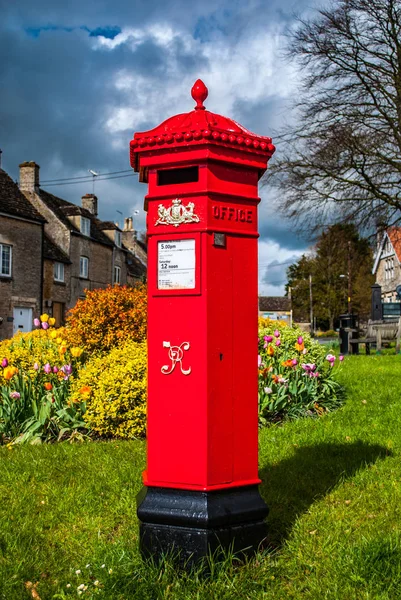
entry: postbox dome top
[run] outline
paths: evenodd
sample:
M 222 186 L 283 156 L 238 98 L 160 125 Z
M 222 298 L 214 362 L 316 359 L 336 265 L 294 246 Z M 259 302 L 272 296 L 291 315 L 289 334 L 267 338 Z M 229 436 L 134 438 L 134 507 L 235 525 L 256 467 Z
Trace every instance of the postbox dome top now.
M 169 118 L 156 127 L 148 131 L 135 133 L 130 145 L 131 166 L 138 171 L 138 156 L 140 152 L 152 150 L 175 147 L 209 143 L 237 148 L 247 152 L 266 155 L 269 159 L 275 150 L 271 137 L 265 137 L 253 133 L 232 119 L 208 111 L 203 104 L 208 95 L 208 90 L 202 80 L 198 79 L 191 89 L 191 94 L 196 103 L 195 109 L 188 113 L 179 114 Z

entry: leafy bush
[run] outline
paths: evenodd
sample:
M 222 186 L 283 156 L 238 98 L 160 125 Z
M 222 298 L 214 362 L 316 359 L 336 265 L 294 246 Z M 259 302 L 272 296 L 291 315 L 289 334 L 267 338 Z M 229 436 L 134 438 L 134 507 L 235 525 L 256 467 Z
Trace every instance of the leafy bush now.
M 343 390 L 333 377 L 333 368 L 336 358 L 333 354 L 329 353 L 309 336 L 296 327 L 291 328 L 286 326 L 278 325 L 274 321 L 274 327 L 270 325 L 259 330 L 259 421 L 263 425 L 270 421 L 280 420 L 286 417 L 293 418 L 310 415 L 318 416 L 335 408 L 341 404 L 343 396 Z M 339 362 L 344 358 L 340 356 Z
M 80 370 L 78 378 L 73 384 L 71 400 L 78 403 L 86 400 L 86 411 L 84 418 L 91 428 L 102 436 L 129 439 L 145 436 L 146 428 L 146 418 L 147 362 L 146 343 L 140 343 L 130 340 L 123 345 L 113 349 L 107 355 L 94 357 L 86 363 L 85 367 Z
M 75 307 L 71 309 L 67 317 L 67 324 L 66 333 L 68 340 L 72 345 L 81 347 L 91 353 L 105 353 L 129 339 L 140 343 L 146 338 L 147 322 L 147 297 L 146 286 L 142 284 L 135 287 L 115 286 L 86 292 L 86 299 L 78 301 Z
M 325 331 L 319 331 L 315 332 L 315 336 L 319 338 L 334 337 L 338 337 L 338 332 L 337 332 L 334 330 L 329 330 Z

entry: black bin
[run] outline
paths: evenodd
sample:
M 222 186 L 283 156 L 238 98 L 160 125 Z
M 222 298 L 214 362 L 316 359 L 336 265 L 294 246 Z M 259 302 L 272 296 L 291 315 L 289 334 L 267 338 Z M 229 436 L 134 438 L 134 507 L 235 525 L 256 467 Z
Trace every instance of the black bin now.
M 350 330 L 354 330 L 357 329 L 357 315 L 348 313 L 346 314 L 340 315 L 340 326 L 339 330 L 340 340 L 340 350 L 341 354 L 348 354 L 348 345 L 350 333 Z M 357 355 L 358 351 L 358 346 L 356 343 L 352 348 L 352 353 Z

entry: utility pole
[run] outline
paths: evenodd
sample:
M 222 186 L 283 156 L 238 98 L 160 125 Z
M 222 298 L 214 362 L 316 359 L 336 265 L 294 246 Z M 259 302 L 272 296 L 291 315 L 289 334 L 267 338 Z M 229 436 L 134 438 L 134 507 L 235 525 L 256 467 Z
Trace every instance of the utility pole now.
M 352 291 L 352 283 L 351 262 L 351 241 L 348 241 L 348 314 L 352 314 L 352 303 L 351 299 Z
M 310 332 L 313 337 L 314 332 L 313 321 L 313 305 L 312 286 L 312 276 L 310 273 L 309 278 L 309 285 L 310 305 Z

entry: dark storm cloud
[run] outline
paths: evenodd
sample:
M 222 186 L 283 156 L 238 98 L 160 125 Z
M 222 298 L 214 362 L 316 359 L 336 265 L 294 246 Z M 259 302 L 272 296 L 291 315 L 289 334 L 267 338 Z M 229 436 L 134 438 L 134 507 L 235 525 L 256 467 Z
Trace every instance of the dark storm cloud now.
M 248 38 L 251 43 L 274 23 L 279 31 L 283 23 L 290 23 L 294 9 L 303 10 L 307 5 L 307 1 L 279 0 L 204 0 L 200 2 L 185 0 L 117 0 L 112 3 L 105 0 L 88 1 L 74 0 L 64 3 L 49 0 L 6 2 L 1 2 L 0 35 L 0 78 L 1 86 L 0 129 L 0 146 L 3 151 L 3 166 L 14 178 L 18 178 L 18 164 L 28 159 L 41 164 L 41 180 L 85 174 L 89 168 L 105 173 L 129 168 L 128 145 L 134 130 L 146 130 L 158 124 L 155 114 L 145 105 L 143 114 L 139 111 L 133 127 L 129 118 L 123 120 L 120 129 L 111 130 L 107 124 L 119 110 L 144 106 L 138 100 L 145 84 L 159 96 L 163 109 L 158 117 L 165 118 L 193 107 L 175 102 L 164 111 L 164 91 L 178 85 L 189 76 L 196 78 L 198 72 L 213 73 L 218 79 L 219 57 L 213 51 L 213 45 L 230 53 L 241 43 L 246 53 Z M 259 134 L 270 135 L 280 127 L 284 106 L 283 91 L 272 89 L 265 98 L 253 96 L 236 100 L 228 115 Z M 136 176 L 95 184 L 102 218 L 115 220 L 116 205 L 126 215 L 142 205 L 145 186 L 138 183 Z M 260 221 L 261 239 L 269 239 L 287 249 L 296 251 L 305 247 L 305 241 L 288 232 L 288 224 L 277 220 L 277 216 L 267 209 L 270 204 L 265 197 L 261 205 Z M 51 192 L 74 202 L 93 189 L 89 180 L 86 184 L 46 187 Z M 151 33 L 155 25 L 163 32 L 170 28 L 174 34 L 166 42 Z M 126 87 L 114 85 L 118 72 L 125 73 L 134 83 Z M 125 39 L 111 48 L 99 44 L 100 37 L 117 41 L 125 35 Z M 257 49 L 259 57 L 270 58 L 265 39 Z M 238 75 L 232 64 L 233 78 Z M 143 227 L 143 214 L 138 220 Z

